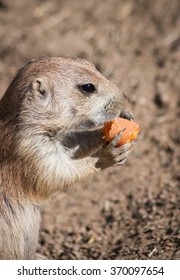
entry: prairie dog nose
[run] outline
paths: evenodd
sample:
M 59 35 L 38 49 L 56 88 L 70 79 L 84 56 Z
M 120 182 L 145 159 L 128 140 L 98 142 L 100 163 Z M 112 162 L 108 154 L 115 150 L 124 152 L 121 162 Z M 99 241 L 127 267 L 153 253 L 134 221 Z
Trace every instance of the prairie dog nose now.
M 122 109 L 121 113 L 120 113 L 119 117 L 130 120 L 134 118 L 133 117 L 132 113 L 126 110 L 127 109 Z

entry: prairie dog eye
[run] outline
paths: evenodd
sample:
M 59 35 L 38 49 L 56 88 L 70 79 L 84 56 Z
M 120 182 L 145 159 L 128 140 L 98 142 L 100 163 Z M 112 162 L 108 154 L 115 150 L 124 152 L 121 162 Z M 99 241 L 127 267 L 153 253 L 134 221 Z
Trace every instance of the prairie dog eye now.
M 94 93 L 96 90 L 95 86 L 93 84 L 89 83 L 85 84 L 79 86 L 80 90 L 84 92 L 85 93 Z

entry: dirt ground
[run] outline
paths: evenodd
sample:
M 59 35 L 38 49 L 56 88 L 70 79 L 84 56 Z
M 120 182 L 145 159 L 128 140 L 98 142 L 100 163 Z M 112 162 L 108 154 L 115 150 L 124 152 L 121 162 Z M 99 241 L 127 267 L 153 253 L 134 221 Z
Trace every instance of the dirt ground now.
M 49 1 L 45 0 L 32 0 L 28 1 L 18 0 L 0 0 L 0 92 L 2 96 L 16 70 L 30 59 L 46 55 L 57 56 L 83 57 L 95 63 L 96 67 L 108 78 L 119 86 L 126 94 L 129 100 L 128 105 L 133 114 L 135 119 L 141 126 L 141 134 L 135 149 L 123 167 L 110 168 L 84 183 L 76 185 L 66 193 L 55 195 L 43 209 L 42 228 L 40 235 L 38 251 L 52 259 L 180 259 L 180 109 L 180 0 L 161 0 L 157 1 L 149 0 L 105 0 L 101 1 L 91 0 L 86 1 L 60 0 Z

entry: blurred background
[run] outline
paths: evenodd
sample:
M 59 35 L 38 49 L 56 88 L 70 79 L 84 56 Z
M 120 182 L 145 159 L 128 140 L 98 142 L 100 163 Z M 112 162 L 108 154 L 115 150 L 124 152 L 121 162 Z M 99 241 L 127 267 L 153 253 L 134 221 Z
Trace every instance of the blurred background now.
M 32 0 L 28 1 L 18 0 L 0 0 L 0 98 L 17 70 L 32 58 L 47 56 L 65 56 L 85 58 L 94 63 L 99 71 L 123 90 L 128 98 L 128 106 L 141 127 L 141 135 L 133 153 L 123 167 L 111 168 L 82 184 L 78 184 L 66 193 L 49 201 L 43 211 L 42 228 L 39 241 L 38 251 L 49 258 L 58 259 L 180 259 L 180 123 L 179 119 L 180 113 L 180 0 L 161 0 L 157 1 L 149 0 L 87 0 L 82 1 L 64 0 Z

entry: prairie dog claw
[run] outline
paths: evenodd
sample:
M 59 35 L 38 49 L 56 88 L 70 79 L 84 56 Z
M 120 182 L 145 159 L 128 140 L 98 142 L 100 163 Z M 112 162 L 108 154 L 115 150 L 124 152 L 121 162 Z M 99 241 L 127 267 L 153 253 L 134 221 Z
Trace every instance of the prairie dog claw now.
M 112 147 L 117 147 L 119 141 L 123 133 L 126 129 L 125 127 L 124 129 L 119 132 L 113 139 L 110 143 L 112 143 L 110 144 L 114 146 Z

